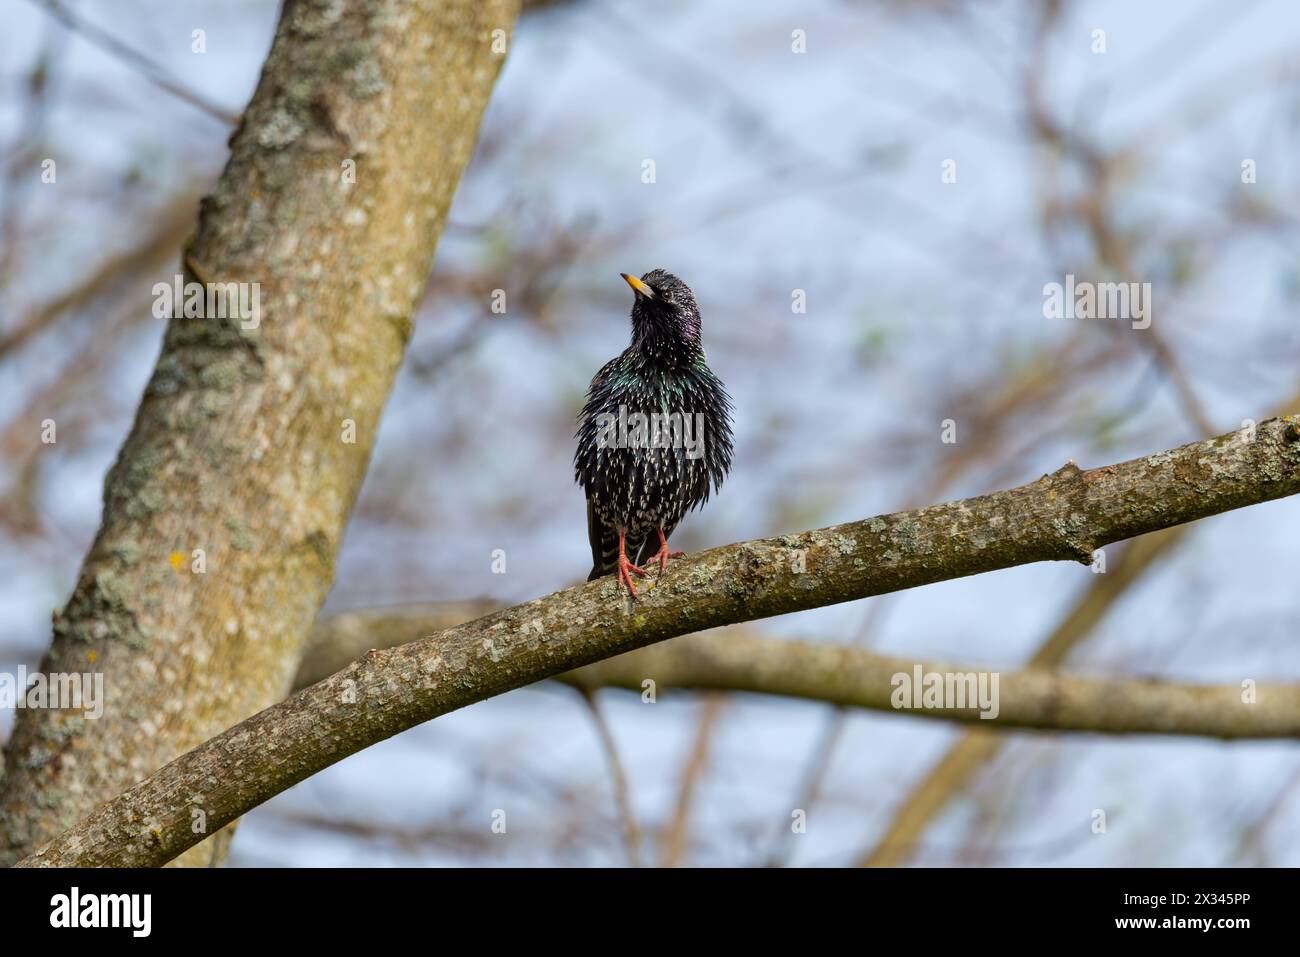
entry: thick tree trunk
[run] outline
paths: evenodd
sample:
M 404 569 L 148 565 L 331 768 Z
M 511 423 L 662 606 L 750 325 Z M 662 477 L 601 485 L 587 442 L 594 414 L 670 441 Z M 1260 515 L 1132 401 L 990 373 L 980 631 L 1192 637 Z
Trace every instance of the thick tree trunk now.
M 102 524 L 68 605 L 57 616 L 44 672 L 103 672 L 106 704 L 99 720 L 72 711 L 22 710 L 7 749 L 6 776 L 0 789 L 0 863 L 15 862 L 172 759 L 284 697 L 297 667 L 300 647 L 331 583 L 338 542 L 365 472 L 378 419 L 403 354 L 442 223 L 473 144 L 517 11 L 517 0 L 288 0 L 258 87 L 231 144 L 231 158 L 215 190 L 202 206 L 198 230 L 185 259 L 192 281 L 259 283 L 260 322 L 174 317 L 129 437 L 106 481 Z M 188 796 L 195 833 L 205 833 L 201 787 Z M 190 852 L 189 864 L 211 861 L 210 841 Z

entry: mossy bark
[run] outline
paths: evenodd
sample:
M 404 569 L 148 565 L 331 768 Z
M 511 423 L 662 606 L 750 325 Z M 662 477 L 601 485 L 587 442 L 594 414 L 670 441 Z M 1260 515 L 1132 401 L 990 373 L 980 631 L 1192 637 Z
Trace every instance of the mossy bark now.
M 239 319 L 173 318 L 129 436 L 105 482 L 103 521 L 70 600 L 56 616 L 45 672 L 104 672 L 106 711 L 97 721 L 68 711 L 22 710 L 6 750 L 6 773 L 0 789 L 0 864 L 19 860 L 172 759 L 284 697 L 290 687 L 303 641 L 332 581 L 336 549 L 366 469 L 377 424 L 406 345 L 442 224 L 476 136 L 517 12 L 517 0 L 287 0 L 256 91 L 230 143 L 231 157 L 213 193 L 203 201 L 197 231 L 185 255 L 189 281 L 260 284 L 258 324 Z M 186 793 L 187 805 L 202 813 L 212 780 Z M 209 841 L 187 863 L 210 863 Z M 195 572 L 197 549 L 206 568 Z

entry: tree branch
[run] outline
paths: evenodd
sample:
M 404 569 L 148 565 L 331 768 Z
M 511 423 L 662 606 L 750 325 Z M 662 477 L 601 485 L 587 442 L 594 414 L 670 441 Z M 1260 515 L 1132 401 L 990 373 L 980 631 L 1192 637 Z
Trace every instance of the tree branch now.
M 421 635 L 430 635 L 489 614 L 500 609 L 502 605 L 489 599 L 404 605 L 343 612 L 318 619 L 312 627 L 291 690 L 298 691 L 339 671 L 370 649 L 391 647 L 406 643 Z
M 404 646 L 369 653 L 336 674 L 227 730 L 126 791 L 28 858 L 26 865 L 147 866 L 163 863 L 204 838 L 192 829 L 192 809 L 203 810 L 209 830 L 220 827 L 285 789 L 360 749 L 436 716 L 565 671 L 688 632 L 827 605 L 1031 562 L 1055 560 L 1087 561 L 1093 549 L 1113 542 L 1300 491 L 1300 423 L 1291 417 L 1261 422 L 1252 442 L 1237 432 L 1108 467 L 1082 471 L 1073 463 L 1032 483 L 1009 490 L 823 529 L 717 548 L 682 559 L 656 589 L 630 608 L 610 577 L 500 611 Z
M 239 122 L 239 116 L 214 103 L 206 97 L 169 76 L 148 57 L 99 27 L 73 13 L 56 0 L 38 0 L 41 6 L 67 28 L 124 63 L 159 88 L 229 126 Z
M 1300 684 L 1254 686 L 1254 700 L 1245 704 L 1241 685 L 1190 685 L 1151 680 L 1125 680 L 1064 676 L 1038 667 L 998 674 L 998 716 L 985 720 L 976 708 L 896 708 L 892 700 L 895 674 L 912 678 L 916 667 L 928 674 L 991 672 L 988 668 L 882 655 L 845 645 L 771 639 L 738 631 L 684 638 L 590 665 L 561 679 L 582 687 L 620 687 L 640 692 L 643 680 L 654 679 L 661 695 L 668 688 L 761 693 L 942 720 L 967 722 L 986 729 L 1005 728 L 1121 734 L 1137 733 L 1206 736 L 1224 739 L 1255 738 L 1300 738 Z
M 988 729 L 973 726 L 953 744 L 897 806 L 890 821 L 868 852 L 863 853 L 856 862 L 860 866 L 902 866 L 920 845 L 924 831 L 946 805 L 980 769 L 988 766 L 1007 740 L 1002 736 L 985 733 Z M 1181 525 L 1133 540 L 1109 555 L 1109 571 L 1091 582 L 1027 661 L 1029 669 L 1052 671 L 1088 636 L 1113 605 L 1138 581 L 1184 541 L 1193 526 Z
M 858 866 L 899 866 L 906 863 L 925 831 L 948 803 L 983 768 L 989 765 L 1006 740 L 973 728 L 955 742 L 898 803 L 889 823 L 874 841 L 873 847 L 858 858 Z M 1121 551 L 1111 556 L 1111 571 L 1097 578 L 1076 600 L 1028 661 L 1029 666 L 1053 670 L 1089 635 L 1114 604 L 1139 580 L 1184 543 L 1191 526 L 1174 527 L 1124 545 Z M 1294 394 L 1278 405 L 1276 414 L 1284 415 L 1288 409 L 1300 406 L 1300 394 Z
M 659 695 L 668 690 L 749 692 L 970 724 L 981 730 L 1015 729 L 1112 734 L 1163 734 L 1236 739 L 1300 738 L 1300 684 L 1254 685 L 1254 700 L 1246 703 L 1241 684 L 1206 685 L 1177 683 L 1153 679 L 1091 678 L 1063 675 L 1036 661 L 1019 670 L 998 672 L 1000 704 L 996 718 L 982 718 L 975 708 L 896 708 L 893 702 L 894 675 L 912 676 L 917 665 L 927 674 L 993 673 L 996 669 L 879 654 L 851 645 L 776 639 L 742 625 L 684 636 L 588 665 L 556 677 L 560 681 L 586 691 L 604 687 L 642 692 L 645 680 L 654 680 Z M 480 603 L 457 603 L 446 606 L 413 606 L 405 614 L 395 610 L 347 612 L 346 634 L 356 637 L 351 656 L 408 643 L 412 635 L 446 628 L 447 620 Z M 328 635 L 332 655 L 346 650 L 332 618 L 324 620 L 313 634 Z M 362 630 L 367 619 L 376 623 L 373 631 Z M 319 646 L 314 636 L 308 652 Z

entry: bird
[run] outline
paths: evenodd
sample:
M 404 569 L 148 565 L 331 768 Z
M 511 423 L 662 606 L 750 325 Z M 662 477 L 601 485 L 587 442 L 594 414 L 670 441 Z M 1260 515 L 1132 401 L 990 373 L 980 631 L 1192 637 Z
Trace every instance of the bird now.
M 685 281 L 658 267 L 639 277 L 619 273 L 633 291 L 630 346 L 596 372 L 578 418 L 575 478 L 586 496 L 588 533 L 593 563 L 588 582 L 614 572 L 633 600 L 638 598 L 632 576 L 648 577 L 644 566 L 657 561 L 661 579 L 670 560 L 684 554 L 668 550 L 668 539 L 686 513 L 708 501 L 730 471 L 733 452 L 732 401 L 719 377 L 709 368 L 701 338 L 701 315 L 695 296 Z

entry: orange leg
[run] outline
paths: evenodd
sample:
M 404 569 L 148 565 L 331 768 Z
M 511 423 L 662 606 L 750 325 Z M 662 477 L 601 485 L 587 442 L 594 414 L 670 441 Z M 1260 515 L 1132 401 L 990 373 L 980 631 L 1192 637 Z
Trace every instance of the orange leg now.
M 632 573 L 644 578 L 647 573 L 639 567 L 631 563 L 627 557 L 625 547 L 625 532 L 620 529 L 619 536 L 618 577 L 621 584 L 625 584 L 633 601 L 638 597 L 631 577 Z
M 660 547 L 657 553 L 651 557 L 651 561 L 659 561 L 659 576 L 661 577 L 666 569 L 669 558 L 678 558 L 686 554 L 682 551 L 669 551 L 666 537 L 661 526 L 658 529 L 658 535 L 660 543 Z

